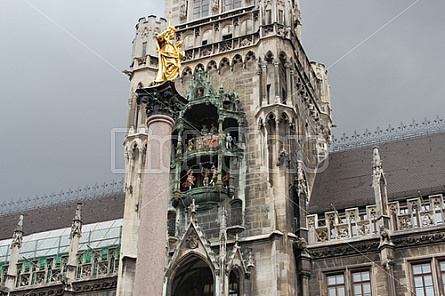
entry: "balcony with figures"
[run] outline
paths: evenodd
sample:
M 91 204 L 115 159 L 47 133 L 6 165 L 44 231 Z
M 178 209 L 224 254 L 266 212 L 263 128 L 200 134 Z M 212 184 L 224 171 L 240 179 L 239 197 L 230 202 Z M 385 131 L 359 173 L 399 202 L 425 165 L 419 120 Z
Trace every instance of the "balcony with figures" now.
M 174 201 L 173 206 L 180 202 L 183 206 L 188 207 L 194 200 L 201 208 L 207 206 L 211 207 L 222 202 L 228 198 L 233 198 L 238 187 L 238 174 L 241 161 L 244 156 L 244 142 L 243 131 L 245 119 L 244 112 L 240 109 L 238 95 L 225 93 L 222 87 L 217 91 L 211 86 L 209 76 L 204 80 L 204 73 L 200 69 L 191 82 L 187 98 L 189 102 L 181 112 L 173 134 L 174 153 L 172 167 L 175 173 L 175 182 L 173 191 Z

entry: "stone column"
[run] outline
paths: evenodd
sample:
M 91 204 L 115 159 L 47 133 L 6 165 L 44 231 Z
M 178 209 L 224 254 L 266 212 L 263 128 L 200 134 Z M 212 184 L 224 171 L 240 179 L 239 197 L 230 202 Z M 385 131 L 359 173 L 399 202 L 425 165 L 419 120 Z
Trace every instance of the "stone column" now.
M 20 215 L 18 224 L 16 228 L 13 233 L 13 236 L 11 244 L 11 253 L 10 257 L 9 266 L 6 278 L 5 286 L 10 290 L 14 289 L 17 278 L 17 264 L 18 262 L 20 249 L 22 244 L 23 236 L 23 215 Z
M 381 260 L 381 264 L 386 271 L 387 285 L 387 290 L 388 296 L 397 296 L 396 289 L 396 280 L 394 276 L 394 264 L 395 266 L 394 257 L 394 250 L 395 246 L 391 241 L 387 242 L 382 241 L 379 247 Z
M 280 62 L 276 57 L 273 61 L 274 69 L 274 95 L 275 95 L 274 99 L 274 103 L 280 103 L 282 102 L 280 84 L 280 77 L 279 68 Z
M 169 185 L 171 148 L 171 134 L 174 121 L 187 101 L 176 92 L 173 82 L 167 82 L 157 86 L 138 90 L 138 103 L 146 103 L 148 138 L 145 170 L 143 174 L 144 184 L 140 207 L 140 220 L 135 279 L 133 295 L 163 295 L 164 275 L 164 270 L 166 263 L 167 233 L 167 215 L 171 189 Z

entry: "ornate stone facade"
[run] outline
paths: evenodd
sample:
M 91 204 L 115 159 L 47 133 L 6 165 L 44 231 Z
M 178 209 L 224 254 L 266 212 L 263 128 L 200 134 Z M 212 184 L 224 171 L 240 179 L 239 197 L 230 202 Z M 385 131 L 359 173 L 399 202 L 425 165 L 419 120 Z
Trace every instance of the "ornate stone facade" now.
M 90 208 L 78 207 L 70 228 L 52 242 L 59 246 L 55 255 L 38 256 L 42 250 L 37 247 L 32 255 L 27 256 L 26 219 L 20 218 L 7 252 L 0 244 L 0 284 L 0 294 L 25 295 L 135 295 L 135 277 L 145 284 L 143 265 L 150 267 L 147 253 L 159 257 L 162 294 L 166 296 L 223 295 L 265 296 L 276 295 L 439 295 L 444 294 L 445 256 L 445 224 L 443 143 L 445 135 L 440 129 L 417 137 L 394 137 L 391 128 L 388 133 L 390 139 L 378 147 L 368 146 L 365 138 L 375 145 L 375 137 L 353 135 L 353 143 L 345 137 L 343 146 L 329 155 L 332 125 L 329 88 L 324 64 L 309 61 L 301 45 L 301 17 L 299 1 L 245 0 L 178 0 L 167 2 L 166 11 L 171 11 L 171 22 L 177 25 L 177 40 L 184 40 L 185 57 L 180 75 L 175 81 L 153 87 L 158 61 L 153 38 L 167 27 L 167 20 L 153 17 L 141 18 L 137 24 L 130 69 L 124 72 L 130 77 L 128 132 L 125 142 L 125 177 L 123 184 L 125 207 L 122 220 L 112 227 L 104 231 L 85 230 L 85 220 L 99 212 L 107 201 Z M 173 125 L 162 151 L 170 161 L 163 167 L 152 167 L 154 159 L 159 160 L 159 155 L 152 155 L 150 141 L 158 140 L 146 124 L 152 115 L 166 116 Z M 169 178 L 168 184 L 159 184 L 147 168 Z M 146 197 L 160 187 L 163 193 L 146 204 Z M 158 214 L 165 204 L 158 226 L 147 219 Z M 146 233 L 161 229 L 161 235 L 145 237 Z M 109 234 L 117 231 L 120 240 Z

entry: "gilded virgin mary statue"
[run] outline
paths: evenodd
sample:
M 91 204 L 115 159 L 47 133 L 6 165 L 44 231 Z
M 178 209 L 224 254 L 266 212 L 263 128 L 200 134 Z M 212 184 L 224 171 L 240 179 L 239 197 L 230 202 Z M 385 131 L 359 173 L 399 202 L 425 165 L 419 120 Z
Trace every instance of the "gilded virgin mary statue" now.
M 180 67 L 181 60 L 184 56 L 184 51 L 181 51 L 182 41 L 178 41 L 174 43 L 176 29 L 172 26 L 169 26 L 165 31 L 161 33 L 156 36 L 156 40 L 158 48 L 159 56 L 159 67 L 157 75 L 154 84 L 157 85 L 161 84 L 167 81 L 172 81 L 178 76 Z

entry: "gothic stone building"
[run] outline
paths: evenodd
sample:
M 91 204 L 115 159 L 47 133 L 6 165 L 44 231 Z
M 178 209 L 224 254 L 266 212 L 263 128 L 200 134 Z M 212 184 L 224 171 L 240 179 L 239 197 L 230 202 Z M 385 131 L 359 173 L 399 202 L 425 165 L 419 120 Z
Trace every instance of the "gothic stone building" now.
M 3 294 L 20 295 L 132 295 L 139 264 L 151 264 L 138 257 L 138 238 L 150 225 L 143 225 L 141 203 L 144 187 L 155 186 L 144 169 L 151 168 L 150 133 L 146 125 L 147 117 L 156 111 L 144 98 L 145 91 L 151 88 L 158 68 L 158 60 L 154 36 L 167 28 L 169 22 L 176 25 L 176 39 L 182 40 L 185 53 L 180 75 L 174 82 L 177 92 L 186 99 L 184 107 L 172 113 L 175 122 L 172 132 L 170 165 L 165 170 L 170 176 L 167 220 L 168 230 L 164 248 L 152 251 L 165 257 L 164 294 L 170 296 L 215 295 L 440 295 L 445 293 L 445 236 L 443 204 L 445 165 L 443 120 L 421 124 L 423 131 L 402 129 L 405 135 L 379 132 L 380 138 L 354 136 L 355 142 L 332 145 L 330 95 L 324 64 L 309 61 L 301 45 L 301 22 L 299 0 L 170 0 L 165 4 L 169 21 L 151 16 L 138 20 L 129 72 L 130 86 L 128 132 L 125 142 L 126 172 L 124 182 L 91 187 L 43 198 L 33 207 L 32 201 L 5 205 L 0 218 L 0 280 Z M 155 215 L 158 205 L 154 201 L 147 210 Z

